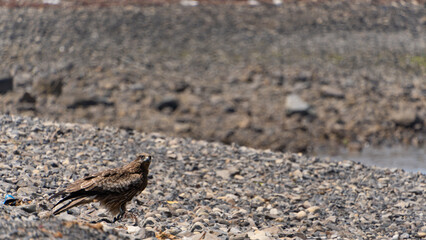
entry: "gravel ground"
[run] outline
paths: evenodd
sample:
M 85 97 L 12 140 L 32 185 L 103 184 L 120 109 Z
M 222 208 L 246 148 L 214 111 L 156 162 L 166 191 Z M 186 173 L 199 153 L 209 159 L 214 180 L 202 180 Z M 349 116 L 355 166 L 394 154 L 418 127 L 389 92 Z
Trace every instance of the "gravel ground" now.
M 77 235 L 82 239 L 152 238 L 169 239 L 305 239 L 412 239 L 426 237 L 426 202 L 425 198 L 426 176 L 419 173 L 408 173 L 398 169 L 380 169 L 349 161 L 333 162 L 300 154 L 281 153 L 213 142 L 199 141 L 183 138 L 166 137 L 158 133 L 147 134 L 136 131 L 119 129 L 110 127 L 100 128 L 82 124 L 57 123 L 38 119 L 6 115 L 0 115 L 0 195 L 9 194 L 18 199 L 17 206 L 0 205 L 0 239 L 61 238 L 73 238 Z M 132 160 L 138 152 L 147 152 L 153 155 L 154 160 L 150 168 L 150 180 L 146 190 L 129 204 L 128 209 L 138 217 L 139 223 L 135 224 L 131 218 L 114 224 L 89 222 L 111 217 L 96 204 L 78 207 L 54 217 L 49 217 L 49 210 L 54 203 L 47 200 L 49 196 L 72 181 L 87 174 L 122 165 Z
M 426 60 L 425 1 L 345 1 L 295 1 L 278 6 L 263 3 L 257 6 L 202 4 L 196 7 L 184 7 L 178 4 L 140 7 L 128 6 L 82 8 L 44 5 L 36 8 L 13 8 L 13 4 L 0 8 L 0 75 L 12 75 L 14 89 L 0 96 L 0 112 L 42 117 L 60 121 L 85 123 L 151 132 L 161 132 L 169 135 L 222 142 L 280 151 L 307 152 L 323 147 L 330 149 L 344 147 L 356 151 L 367 145 L 404 144 L 420 147 L 424 146 L 426 119 Z M 76 1 L 63 1 L 64 6 Z M 119 1 L 124 5 L 133 1 Z

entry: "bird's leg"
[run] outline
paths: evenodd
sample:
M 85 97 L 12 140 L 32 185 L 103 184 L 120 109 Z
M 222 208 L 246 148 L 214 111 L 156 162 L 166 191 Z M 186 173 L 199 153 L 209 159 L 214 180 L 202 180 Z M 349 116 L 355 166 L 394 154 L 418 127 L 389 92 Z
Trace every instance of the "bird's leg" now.
M 125 208 L 126 207 L 122 205 L 120 208 L 120 212 L 115 218 L 114 216 L 113 223 L 114 223 L 118 220 L 120 220 L 122 218 L 126 211 Z
M 134 221 L 134 226 L 138 226 L 139 224 L 138 217 L 137 219 L 136 215 L 131 212 L 127 212 L 124 214 L 128 217 L 130 215 Z

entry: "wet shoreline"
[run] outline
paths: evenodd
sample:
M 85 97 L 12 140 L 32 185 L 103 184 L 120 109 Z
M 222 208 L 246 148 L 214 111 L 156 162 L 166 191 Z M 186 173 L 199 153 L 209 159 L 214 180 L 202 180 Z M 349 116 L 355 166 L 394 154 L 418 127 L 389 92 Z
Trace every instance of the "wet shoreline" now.
M 425 149 L 403 146 L 394 146 L 392 147 L 384 147 L 380 148 L 368 147 L 364 147 L 361 152 L 351 152 L 346 149 L 343 149 L 339 152 L 331 155 L 327 153 L 313 154 L 322 158 L 331 159 L 332 161 L 336 161 L 349 160 L 367 165 L 368 166 L 374 166 L 386 168 L 399 168 L 409 172 L 420 172 L 426 175 L 426 154 Z

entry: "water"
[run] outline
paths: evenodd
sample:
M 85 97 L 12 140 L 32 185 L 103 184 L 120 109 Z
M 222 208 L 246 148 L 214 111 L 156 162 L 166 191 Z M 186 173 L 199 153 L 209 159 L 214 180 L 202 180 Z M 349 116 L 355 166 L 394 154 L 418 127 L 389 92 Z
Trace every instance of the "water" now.
M 334 156 L 330 156 L 325 154 L 317 154 L 321 157 L 329 158 L 334 161 L 350 160 L 355 162 L 359 162 L 369 166 L 373 166 L 389 168 L 400 168 L 410 172 L 420 172 L 426 174 L 426 148 L 420 149 L 421 148 L 409 147 L 397 146 L 392 148 L 388 147 L 378 148 L 367 147 L 362 150 L 362 152 L 356 153 L 350 152 L 346 150 L 342 150 L 339 154 Z

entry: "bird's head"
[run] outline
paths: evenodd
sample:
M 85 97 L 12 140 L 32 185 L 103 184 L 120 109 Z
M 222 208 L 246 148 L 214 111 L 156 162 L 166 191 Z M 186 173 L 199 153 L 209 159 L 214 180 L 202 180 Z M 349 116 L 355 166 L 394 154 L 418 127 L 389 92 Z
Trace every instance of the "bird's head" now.
M 142 154 L 138 154 L 136 159 L 131 163 L 128 166 L 136 172 L 148 172 L 149 166 L 151 162 L 152 156 L 146 153 L 140 153 Z

